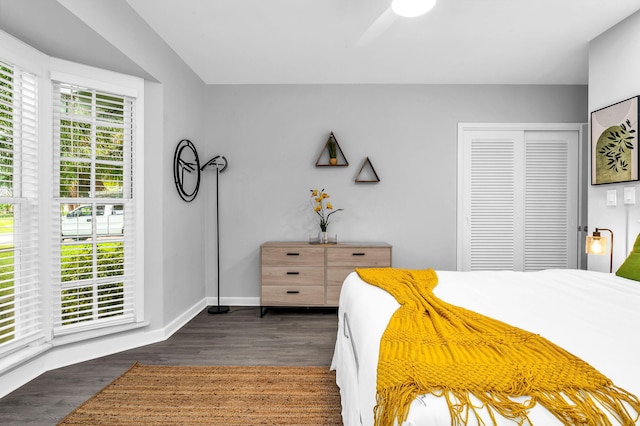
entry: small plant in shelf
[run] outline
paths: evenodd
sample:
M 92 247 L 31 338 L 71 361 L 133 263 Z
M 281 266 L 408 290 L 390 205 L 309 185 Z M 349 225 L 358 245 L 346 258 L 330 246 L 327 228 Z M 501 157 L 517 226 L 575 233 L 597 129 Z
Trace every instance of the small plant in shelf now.
M 337 165 L 337 144 L 332 134 L 327 143 L 327 148 L 329 155 L 329 164 L 332 165 Z

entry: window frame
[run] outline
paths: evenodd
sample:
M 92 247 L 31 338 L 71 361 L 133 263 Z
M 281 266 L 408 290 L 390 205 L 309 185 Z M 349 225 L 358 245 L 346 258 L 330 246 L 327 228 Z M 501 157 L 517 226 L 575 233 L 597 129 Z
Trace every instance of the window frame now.
M 130 97 L 135 99 L 135 112 L 132 133 L 133 144 L 130 158 L 133 163 L 132 172 L 131 196 L 128 200 L 133 206 L 133 217 L 129 219 L 133 225 L 132 243 L 129 249 L 133 250 L 132 262 L 133 274 L 133 319 L 124 323 L 137 325 L 144 321 L 144 243 L 143 219 L 144 215 L 144 120 L 144 81 L 139 78 L 96 68 L 59 59 L 51 58 L 50 86 L 55 81 L 76 85 L 103 92 L 114 93 Z M 123 323 L 118 321 L 97 322 L 93 324 L 82 324 L 62 329 L 55 327 L 55 318 L 52 318 L 52 327 L 55 331 L 55 336 L 60 337 L 70 334 L 79 333 L 89 338 L 94 335 L 104 335 L 104 329 L 114 328 L 114 332 L 119 331 Z M 60 228 L 59 211 L 60 198 L 56 196 L 52 187 L 51 211 L 58 211 L 49 218 L 56 232 L 51 246 L 59 253 L 61 243 L 59 232 Z M 55 291 L 49 304 L 53 307 L 55 303 L 60 303 L 59 292 Z M 55 275 L 58 256 L 53 256 L 51 269 Z M 52 150 L 50 158 L 53 160 L 53 134 L 50 142 Z M 87 205 L 96 202 L 96 198 L 88 198 Z M 101 199 L 100 202 L 111 203 L 112 199 Z M 54 282 L 59 283 L 59 276 L 54 278 Z M 51 177 L 57 171 L 52 169 Z
M 14 61 L 3 57 L 0 61 L 7 72 L 2 72 L 2 81 L 9 87 L 2 91 L 10 96 L 2 96 L 1 101 L 11 112 L 5 111 L 2 134 L 7 137 L 7 147 L 2 149 L 2 159 L 12 159 L 2 165 L 9 177 L 2 185 L 9 190 L 0 194 L 0 203 L 12 206 L 10 223 L 12 244 L 3 249 L 1 281 L 9 286 L 3 286 L 0 292 L 0 307 L 3 317 L 0 322 L 0 357 L 44 339 L 44 303 L 40 284 L 38 250 L 39 241 L 38 236 L 39 183 L 38 164 L 39 160 L 38 149 L 39 137 L 38 107 L 39 103 L 38 88 L 40 81 L 35 72 L 22 66 Z M 25 152 L 32 152 L 33 156 L 26 156 Z
M 41 329 L 37 338 L 30 338 L 22 344 L 8 344 L 0 348 L 0 373 L 4 373 L 24 362 L 55 347 L 120 332 L 124 332 L 147 325 L 144 308 L 145 289 L 144 272 L 144 171 L 144 93 L 145 83 L 143 79 L 50 57 L 5 32 L 0 31 L 0 60 L 36 76 L 37 84 L 37 194 L 36 223 L 39 231 L 34 249 L 39 275 L 36 284 L 40 292 L 41 316 Z M 135 305 L 134 324 L 122 324 L 91 330 L 84 330 L 68 335 L 53 337 L 52 304 L 59 303 L 51 284 L 54 262 L 52 253 L 55 249 L 55 238 L 60 243 L 60 220 L 53 220 L 54 200 L 51 182 L 53 174 L 53 133 L 52 80 L 66 81 L 106 91 L 119 93 L 136 98 L 136 113 L 133 131 L 135 141 L 132 154 L 134 169 L 132 190 L 135 215 L 132 219 L 140 226 L 135 226 L 133 261 L 135 268 L 134 285 Z

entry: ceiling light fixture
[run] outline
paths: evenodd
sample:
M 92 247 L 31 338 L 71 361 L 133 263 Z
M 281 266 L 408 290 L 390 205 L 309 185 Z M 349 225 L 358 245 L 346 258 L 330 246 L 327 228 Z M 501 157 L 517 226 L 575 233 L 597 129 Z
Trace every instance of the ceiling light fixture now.
M 391 6 L 394 13 L 400 16 L 405 17 L 415 17 L 420 16 L 430 11 L 436 4 L 436 0 L 393 0 Z

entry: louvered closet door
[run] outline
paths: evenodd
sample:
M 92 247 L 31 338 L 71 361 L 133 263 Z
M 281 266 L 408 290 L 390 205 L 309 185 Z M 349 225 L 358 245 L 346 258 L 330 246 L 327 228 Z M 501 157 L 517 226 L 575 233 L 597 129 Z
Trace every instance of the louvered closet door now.
M 561 131 L 527 131 L 525 135 L 524 232 L 524 270 L 528 271 L 552 268 L 577 268 L 578 244 L 576 229 L 578 225 L 578 132 Z
M 578 135 L 577 131 L 565 131 L 476 130 L 464 132 L 460 165 L 462 169 L 460 190 L 461 210 L 460 234 L 461 270 L 537 270 L 551 268 L 574 268 L 577 264 L 577 230 Z

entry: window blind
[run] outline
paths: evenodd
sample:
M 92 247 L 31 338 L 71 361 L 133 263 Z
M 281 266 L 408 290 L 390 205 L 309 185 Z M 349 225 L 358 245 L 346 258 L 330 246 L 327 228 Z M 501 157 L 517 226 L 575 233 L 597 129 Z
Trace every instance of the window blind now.
M 38 183 L 37 120 L 37 79 L 35 75 L 7 62 L 0 61 L 0 354 L 5 354 L 25 346 L 44 336 L 43 326 L 42 299 L 39 281 L 38 245 Z
M 135 321 L 134 254 L 134 209 L 132 183 L 133 167 L 133 146 L 134 98 L 62 82 L 53 82 L 54 138 L 54 191 L 57 209 L 52 216 L 59 229 L 54 244 L 54 278 L 56 285 L 56 297 L 53 304 L 53 328 L 56 335 Z

